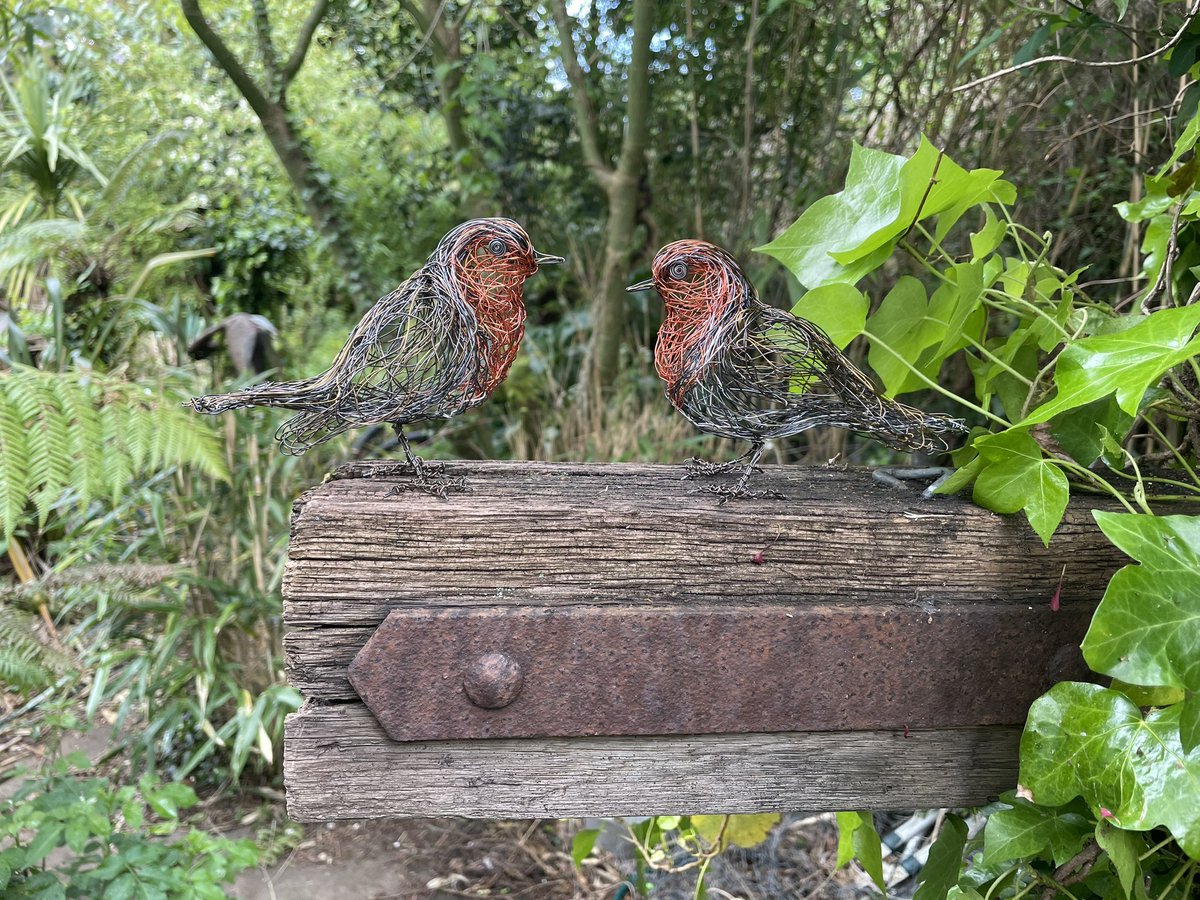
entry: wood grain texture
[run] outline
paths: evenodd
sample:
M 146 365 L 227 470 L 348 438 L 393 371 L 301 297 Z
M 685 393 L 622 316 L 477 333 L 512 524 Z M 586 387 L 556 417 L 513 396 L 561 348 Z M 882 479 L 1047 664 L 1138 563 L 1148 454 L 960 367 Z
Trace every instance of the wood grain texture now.
M 979 805 L 1016 784 L 1019 728 L 999 726 L 911 733 L 907 738 L 899 731 L 717 735 L 647 739 L 611 738 L 466 741 L 401 744 L 389 739 L 360 703 L 328 706 L 307 706 L 287 719 L 285 738 L 285 777 L 289 816 L 299 821 L 375 817 L 449 815 L 514 818 L 723 813 L 868 808 L 877 810 Z
M 1016 784 L 1019 727 L 1009 724 L 954 728 L 911 728 L 910 738 L 880 722 L 863 731 L 849 721 L 838 731 L 621 737 L 526 738 L 402 743 L 389 740 L 346 682 L 348 664 L 392 609 L 491 613 L 507 609 L 661 611 L 746 607 L 857 620 L 876 615 L 953 631 L 973 619 L 1007 623 L 1034 636 L 1007 665 L 1049 678 L 1074 665 L 1079 632 L 1113 572 L 1129 561 L 1101 536 L 1086 504 L 1073 504 L 1048 550 L 1021 518 L 997 516 L 955 497 L 931 500 L 876 484 L 866 470 L 768 466 L 754 486 L 780 491 L 787 500 L 718 502 L 671 466 L 451 462 L 452 473 L 466 475 L 470 492 L 444 500 L 417 493 L 386 496 L 400 476 L 393 462 L 347 466 L 296 502 L 284 587 L 288 676 L 310 701 L 286 725 L 285 770 L 290 814 L 299 819 L 416 815 L 569 816 L 945 806 L 976 804 Z M 892 667 L 873 689 L 906 692 L 904 654 L 880 660 L 869 654 L 869 628 L 845 646 L 845 660 L 867 674 L 855 690 L 871 691 L 871 673 Z M 990 683 L 963 684 L 951 678 L 921 688 L 929 691 L 973 690 L 1000 696 L 1008 685 L 993 675 Z M 942 641 L 940 653 L 970 655 L 979 643 Z M 1046 613 L 1060 581 L 1064 615 Z M 603 684 L 604 666 L 580 676 Z
M 552 607 L 813 604 L 889 604 L 957 616 L 960 603 L 984 601 L 1043 607 L 1061 582 L 1063 605 L 1097 603 L 1112 572 L 1128 561 L 1096 529 L 1087 505 L 1072 505 L 1050 549 L 1046 549 L 1021 517 L 1001 517 L 954 497 L 922 501 L 917 494 L 877 485 L 866 470 L 767 466 L 757 485 L 785 493 L 786 501 L 735 501 L 722 505 L 680 478 L 680 467 L 525 463 L 452 463 L 467 478 L 472 492 L 444 500 L 416 493 L 387 498 L 395 465 L 381 461 L 344 467 L 339 478 L 311 490 L 296 505 L 284 587 L 288 676 L 305 694 L 326 700 L 354 697 L 344 673 L 351 659 L 392 609 L 444 607 Z M 765 551 L 761 566 L 752 561 L 757 551 Z

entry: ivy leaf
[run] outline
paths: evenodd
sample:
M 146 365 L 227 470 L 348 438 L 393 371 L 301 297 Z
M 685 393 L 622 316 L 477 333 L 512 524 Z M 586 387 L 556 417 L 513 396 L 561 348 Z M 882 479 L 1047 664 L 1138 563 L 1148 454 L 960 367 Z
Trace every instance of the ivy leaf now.
M 974 205 L 989 195 L 989 190 L 1002 173 L 998 170 L 982 169 L 967 171 L 943 154 L 923 136 L 915 153 L 903 163 L 893 183 L 879 183 L 878 194 L 890 200 L 858 223 L 860 228 L 875 227 L 869 236 L 849 249 L 830 253 L 838 262 L 847 265 L 883 246 L 891 247 L 894 241 L 902 236 L 916 220 L 930 218 L 959 204 Z
M 950 889 L 956 885 L 963 860 L 963 851 L 968 835 L 966 823 L 958 816 L 950 814 L 946 816 L 937 839 L 930 849 L 926 863 L 920 875 L 920 884 L 912 900 L 945 900 Z
M 899 279 L 865 327 L 872 340 L 867 360 L 883 383 L 886 393 L 891 396 L 923 388 L 925 384 L 916 377 L 905 363 L 917 360 L 925 350 L 941 342 L 946 334 L 946 323 L 929 317 L 930 310 L 923 283 L 910 275 Z
M 1184 690 L 1174 687 L 1149 687 L 1127 683 L 1117 678 L 1112 678 L 1109 687 L 1122 693 L 1136 705 L 1143 708 L 1154 706 L 1163 707 L 1184 701 L 1186 694 Z
M 1180 720 L 1180 737 L 1181 745 L 1186 752 L 1190 753 L 1200 747 L 1200 694 L 1195 694 L 1186 699 L 1181 707 Z
M 1058 466 L 1045 458 L 1039 445 L 1029 434 L 1021 430 L 1010 430 L 976 440 L 975 446 L 985 464 L 976 479 L 973 494 L 974 501 L 998 513 L 1009 514 L 1024 510 L 1029 523 L 1047 546 L 1063 515 L 1069 498 L 1068 481 Z
M 838 852 L 836 868 L 840 868 L 856 857 L 868 875 L 886 898 L 886 887 L 882 866 L 882 844 L 869 813 L 847 812 L 836 813 L 838 829 Z
M 1200 749 L 1184 753 L 1179 738 L 1180 705 L 1153 711 L 1144 720 L 1138 708 L 1120 692 L 1090 684 L 1062 681 L 1032 704 L 1020 748 L 1020 780 L 1037 804 L 1059 806 L 1080 795 L 1094 811 L 1105 808 L 1116 826 L 1138 832 L 1165 825 L 1188 856 L 1200 856 Z
M 1108 855 L 1117 874 L 1126 898 L 1132 897 L 1135 886 L 1138 898 L 1146 898 L 1139 857 L 1145 850 L 1145 842 L 1134 833 L 1117 828 L 1107 821 L 1102 820 L 1096 825 L 1095 838 L 1097 843 Z
M 1052 859 L 1056 867 L 1072 858 L 1080 849 L 1093 830 L 1089 819 L 1079 813 L 1053 807 L 1035 805 L 1015 797 L 1005 799 L 1011 808 L 998 810 L 989 817 L 984 832 L 984 865 L 991 867 L 1010 860 L 1037 857 Z
M 852 150 L 844 191 L 818 199 L 785 231 L 769 243 L 755 249 L 779 260 L 809 289 L 836 282 L 855 283 L 890 255 L 890 247 L 882 246 L 873 254 L 858 258 L 850 265 L 842 265 L 833 256 L 833 252 L 852 249 L 867 239 L 883 220 L 894 220 L 899 211 L 898 180 L 904 157 L 855 145 Z
M 860 291 L 847 283 L 833 283 L 810 290 L 801 297 L 792 310 L 793 314 L 817 325 L 830 337 L 839 349 L 843 349 L 864 330 L 870 300 Z
M 887 890 L 882 865 L 882 846 L 880 838 L 874 826 L 872 818 L 869 814 L 864 814 L 853 834 L 852 841 L 855 855 L 864 870 L 886 898 Z
M 853 834 L 862 821 L 860 814 L 856 812 L 837 812 L 836 817 L 838 832 L 838 848 L 836 864 L 835 868 L 839 869 L 854 858 Z
M 978 337 L 986 314 L 982 302 L 983 280 L 983 267 L 981 263 L 969 263 L 952 266 L 947 274 L 953 279 L 953 284 L 948 283 L 939 288 L 931 302 L 931 318 L 945 322 L 945 334 L 936 352 L 938 364 L 946 357 L 969 343 L 968 335 Z M 945 306 L 938 305 L 939 295 L 945 295 Z
M 599 829 L 582 829 L 575 834 L 572 841 L 571 857 L 576 867 L 580 868 L 584 860 L 590 855 L 593 850 L 599 834 Z
M 1093 670 L 1138 685 L 1176 687 L 1200 693 L 1200 516 L 1157 516 L 1097 511 L 1093 514 L 1102 531 L 1115 545 L 1142 565 L 1124 567 L 1112 577 L 1082 645 L 1085 659 Z
M 1188 307 L 1161 310 L 1152 314 L 1135 326 L 1117 333 L 1086 338 L 1075 343 L 1062 352 L 1055 367 L 1057 395 L 1033 411 L 1020 425 L 1041 423 L 1069 409 L 1075 408 L 1115 393 L 1119 407 L 1131 416 L 1136 414 L 1147 389 L 1168 370 L 1200 352 L 1200 337 L 1192 337 L 1200 320 L 1200 304 Z
M 937 150 L 928 140 L 924 138 L 911 158 L 853 145 L 844 190 L 814 202 L 796 222 L 771 242 L 755 249 L 779 260 L 809 289 L 837 282 L 854 284 L 890 255 L 895 243 L 908 229 L 919 214 L 922 219 L 945 213 L 937 228 L 939 238 L 967 208 L 1006 192 L 998 170 L 965 170 Z
M 1053 435 L 1063 449 L 1076 461 L 1085 466 L 1090 465 L 1102 455 L 1106 437 L 1110 437 L 1120 445 L 1130 428 L 1134 419 L 1119 407 L 1113 397 L 1106 397 L 1068 411 L 1054 418 L 1051 425 Z
M 984 207 L 985 224 L 979 231 L 971 234 L 969 239 L 972 253 L 972 262 L 980 261 L 995 251 L 1003 240 L 1006 232 L 1005 224 L 998 220 L 990 207 Z
M 1197 111 L 1193 116 L 1176 142 L 1172 154 L 1155 175 L 1155 179 L 1161 179 L 1167 171 L 1171 169 L 1182 155 L 1195 146 L 1200 136 L 1200 111 Z
M 721 850 L 731 845 L 745 848 L 753 847 L 763 842 L 780 819 L 780 814 L 767 814 L 713 815 L 694 815 L 690 817 L 691 824 L 700 835 L 712 846 L 721 840 Z

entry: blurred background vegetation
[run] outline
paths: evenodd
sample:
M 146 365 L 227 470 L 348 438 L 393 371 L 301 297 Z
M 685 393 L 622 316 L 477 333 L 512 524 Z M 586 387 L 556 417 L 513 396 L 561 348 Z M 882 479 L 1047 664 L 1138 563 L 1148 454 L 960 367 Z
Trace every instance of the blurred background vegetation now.
M 649 360 L 662 309 L 653 294 L 625 295 L 663 242 L 694 235 L 722 244 L 739 257 L 767 301 L 789 307 L 802 290 L 779 264 L 748 249 L 771 240 L 815 200 L 842 187 L 852 143 L 909 154 L 923 134 L 962 166 L 1000 168 L 1019 191 L 1014 216 L 1034 233 L 1055 232 L 1051 263 L 1082 274 L 1092 297 L 1121 309 L 1143 287 L 1155 245 L 1140 207 L 1124 220 L 1113 206 L 1143 200 L 1143 174 L 1163 163 L 1197 105 L 1195 24 L 1168 54 L 1108 69 L 1052 62 L 956 91 L 993 71 L 1051 53 L 1092 60 L 1132 60 L 1165 45 L 1185 22 L 1185 4 L 1111 0 L 1026 5 L 996 0 L 745 0 L 550 0 L 198 0 L 53 4 L 12 0 L 0 8 L 0 495 L 9 578 L 0 592 L 0 736 L 14 729 L 52 751 L 65 734 L 108 720 L 114 758 L 132 774 L 188 779 L 202 790 L 272 783 L 278 773 L 282 719 L 300 700 L 281 680 L 279 586 L 291 501 L 339 460 L 394 452 L 386 429 L 354 434 L 296 459 L 279 455 L 270 439 L 279 417 L 259 410 L 212 420 L 183 414 L 180 399 L 274 374 L 293 379 L 322 370 L 359 314 L 421 264 L 443 233 L 467 216 L 502 213 L 524 223 L 539 248 L 569 259 L 527 283 L 530 328 L 509 380 L 490 403 L 418 437 L 427 455 L 457 457 L 674 461 L 691 454 L 729 452 L 669 410 Z M 776 461 L 887 462 L 885 450 L 823 430 L 777 444 Z M 898 255 L 863 285 L 876 302 L 919 262 Z M 959 363 L 942 380 L 970 383 L 970 371 Z M 932 410 L 945 404 L 932 393 L 911 400 Z

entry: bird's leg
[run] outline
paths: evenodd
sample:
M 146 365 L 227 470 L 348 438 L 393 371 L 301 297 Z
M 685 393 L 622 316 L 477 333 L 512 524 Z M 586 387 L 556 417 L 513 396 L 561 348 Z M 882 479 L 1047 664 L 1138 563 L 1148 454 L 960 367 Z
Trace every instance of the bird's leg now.
M 465 478 L 450 478 L 446 476 L 444 464 L 427 464 L 413 452 L 400 424 L 392 424 L 406 457 L 408 465 L 416 476 L 414 481 L 396 484 L 385 495 L 391 497 L 407 491 L 420 491 L 446 499 L 447 492 L 459 492 L 465 490 Z
M 935 479 L 921 492 L 922 499 L 930 499 L 934 497 L 936 491 L 954 472 L 955 468 L 934 466 L 924 467 L 883 466 L 874 470 L 873 477 L 876 481 L 887 486 L 900 489 L 905 488 L 904 481 L 914 480 Z
M 720 505 L 731 499 L 785 499 L 784 495 L 776 491 L 771 490 L 751 491 L 746 489 L 752 473 L 756 470 L 758 462 L 765 448 L 765 443 L 755 443 L 750 450 L 735 462 L 746 461 L 745 467 L 737 481 L 732 487 L 727 485 L 709 485 L 699 488 L 701 492 L 714 494 L 720 497 Z
M 694 456 L 684 462 L 684 473 L 683 480 L 689 480 L 701 477 L 708 477 L 730 473 L 739 469 L 741 465 L 754 453 L 754 446 L 732 461 L 721 463 L 713 463 Z

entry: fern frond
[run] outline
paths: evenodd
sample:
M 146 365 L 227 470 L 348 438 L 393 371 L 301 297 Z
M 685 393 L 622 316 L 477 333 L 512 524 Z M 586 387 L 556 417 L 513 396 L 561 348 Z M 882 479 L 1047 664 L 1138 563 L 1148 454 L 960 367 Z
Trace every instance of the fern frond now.
M 6 382 L 3 400 L 0 404 L 0 514 L 3 518 L 5 539 L 11 538 L 15 526 L 22 516 L 28 498 L 29 476 L 29 449 L 23 418 L 20 411 L 21 405 L 16 399 L 23 392 L 13 384 Z
M 13 533 L 31 499 L 42 524 L 63 503 L 81 507 L 98 498 L 108 498 L 115 504 L 132 481 L 179 467 L 191 467 L 220 480 L 227 477 L 220 442 L 208 424 L 185 414 L 175 398 L 141 385 L 89 373 L 56 373 L 18 366 L 0 375 L 0 521 L 7 536 Z
M 73 667 L 74 663 L 67 655 L 40 641 L 35 637 L 36 619 L 34 614 L 0 603 L 0 683 L 7 688 L 27 693 L 34 693 L 52 685 L 60 674 Z
M 72 486 L 78 494 L 79 501 L 83 506 L 98 495 L 104 495 L 103 473 L 104 437 L 102 424 L 96 406 L 95 392 L 90 384 L 76 376 L 55 378 L 53 382 L 53 390 L 68 421 L 71 449 L 75 469 Z M 38 373 L 44 377 L 50 373 Z
M 115 506 L 119 501 L 120 494 L 133 478 L 134 470 L 129 451 L 122 437 L 122 428 L 132 420 L 145 417 L 144 411 L 135 408 L 132 415 L 122 415 L 125 411 L 122 407 L 110 404 L 102 407 L 100 412 L 105 450 L 103 461 L 103 478 L 108 490 L 111 501 Z

